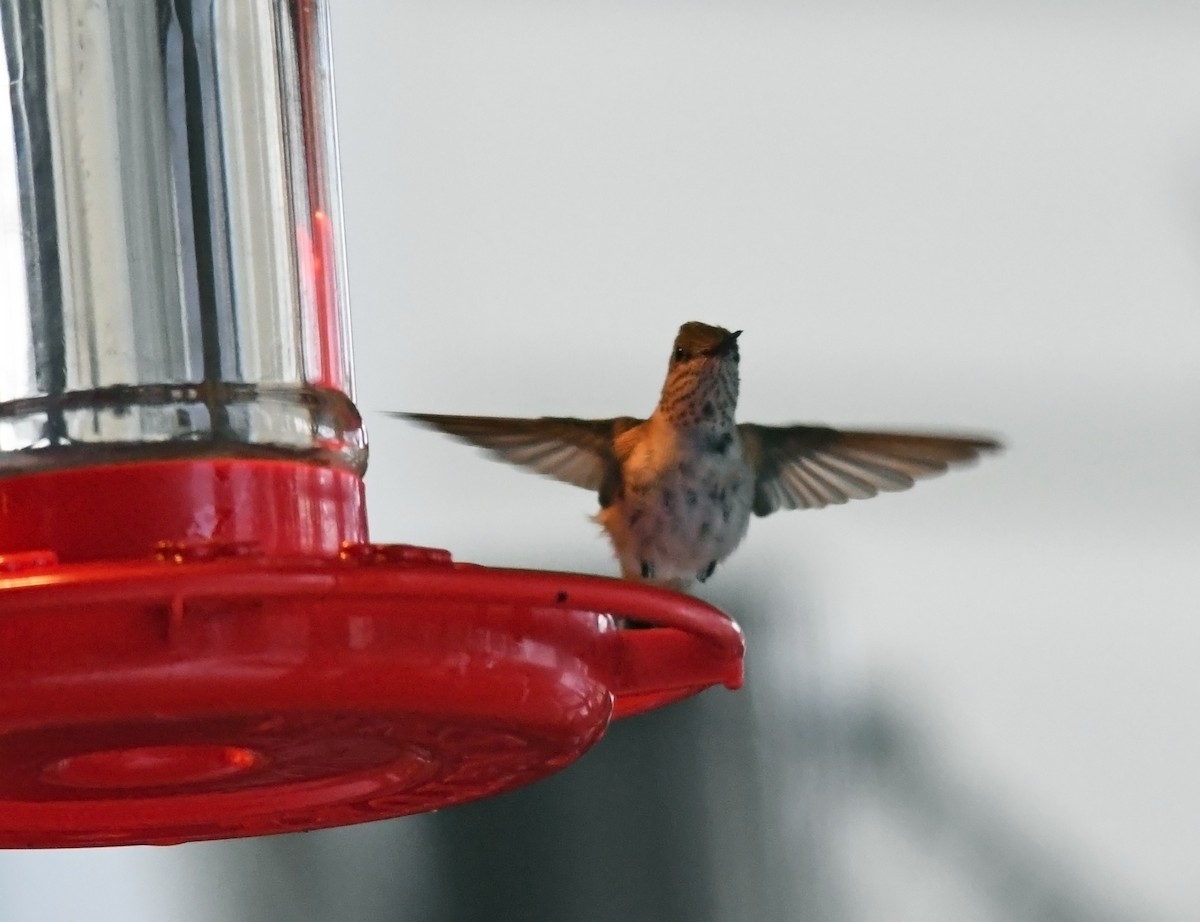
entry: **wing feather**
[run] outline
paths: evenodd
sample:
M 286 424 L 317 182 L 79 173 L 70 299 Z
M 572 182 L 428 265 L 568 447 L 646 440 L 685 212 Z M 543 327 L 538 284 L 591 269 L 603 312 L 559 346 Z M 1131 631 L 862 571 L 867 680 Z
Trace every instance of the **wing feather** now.
M 917 480 L 941 474 L 951 466 L 972 461 L 982 453 L 1000 449 L 999 443 L 989 438 L 843 430 L 814 426 L 787 426 L 773 427 L 745 424 L 738 427 L 746 453 L 757 471 L 753 512 L 762 517 L 780 509 L 815 508 L 873 496 L 879 492 L 905 490 Z
M 643 421 L 632 417 L 592 420 L 544 417 L 537 419 L 409 413 L 390 413 L 437 430 L 484 449 L 497 458 L 583 488 L 600 492 L 602 504 L 606 505 L 614 490 L 619 489 L 620 469 L 614 449 L 615 438 Z

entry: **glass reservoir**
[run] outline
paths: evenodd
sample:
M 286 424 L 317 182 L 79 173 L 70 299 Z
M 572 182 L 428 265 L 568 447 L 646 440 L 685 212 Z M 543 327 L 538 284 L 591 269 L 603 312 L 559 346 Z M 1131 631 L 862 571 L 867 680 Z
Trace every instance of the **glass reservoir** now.
M 104 463 L 206 457 L 295 460 L 362 474 L 368 449 L 353 395 L 327 12 L 318 0 L 0 0 L 0 62 L 7 74 L 10 106 L 0 105 L 0 475 Z

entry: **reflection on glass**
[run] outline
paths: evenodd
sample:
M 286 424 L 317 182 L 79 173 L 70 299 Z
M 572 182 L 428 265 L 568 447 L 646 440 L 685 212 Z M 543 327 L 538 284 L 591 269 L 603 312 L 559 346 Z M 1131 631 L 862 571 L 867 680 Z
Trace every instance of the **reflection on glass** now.
M 12 111 L 0 104 L 0 343 L 11 344 L 5 351 L 0 366 L 0 395 L 18 393 L 31 376 L 31 345 L 25 331 L 30 328 L 24 266 L 24 262 L 18 194 Z M 0 72 L 7 74 L 9 70 L 5 44 L 0 42 Z

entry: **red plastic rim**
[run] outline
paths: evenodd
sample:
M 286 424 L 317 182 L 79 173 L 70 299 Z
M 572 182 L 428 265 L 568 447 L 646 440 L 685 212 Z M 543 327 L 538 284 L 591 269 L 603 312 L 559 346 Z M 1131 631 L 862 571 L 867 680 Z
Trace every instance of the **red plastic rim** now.
M 237 545 L 252 546 L 271 554 L 336 556 L 344 542 L 365 543 L 368 534 L 362 479 L 350 471 L 301 462 L 257 459 L 195 458 L 58 469 L 0 479 L 0 554 L 51 553 L 64 563 L 146 557 L 152 547 L 169 543 L 182 549 L 229 548 Z
M 349 545 L 336 557 L 272 557 L 254 543 L 191 542 L 163 545 L 154 558 L 63 564 L 33 548 L 0 559 L 0 846 L 43 846 L 158 843 L 309 829 L 409 814 L 482 797 L 536 780 L 574 761 L 602 735 L 609 721 L 673 701 L 715 684 L 741 685 L 743 642 L 739 628 L 718 610 L 690 597 L 607 578 L 455 565 L 446 552 L 405 546 Z M 650 629 L 620 630 L 619 616 L 654 625 Z

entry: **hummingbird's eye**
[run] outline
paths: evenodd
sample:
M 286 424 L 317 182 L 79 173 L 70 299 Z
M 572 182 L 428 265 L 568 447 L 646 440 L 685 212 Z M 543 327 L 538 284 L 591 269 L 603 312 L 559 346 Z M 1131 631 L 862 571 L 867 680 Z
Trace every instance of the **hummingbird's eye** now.
M 676 347 L 673 353 L 673 360 L 678 362 L 687 358 L 687 352 L 681 347 Z

